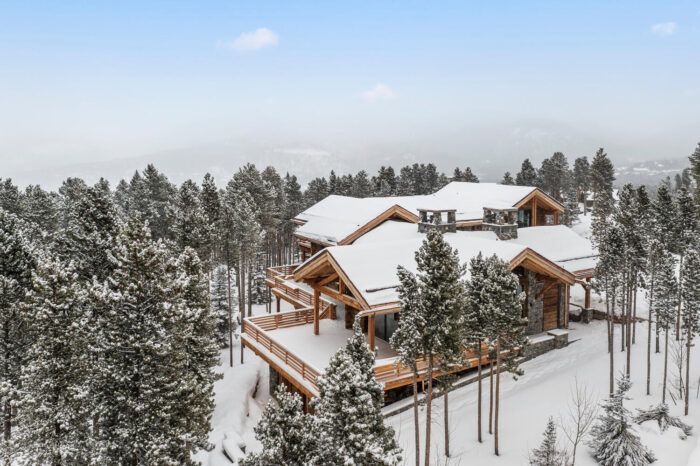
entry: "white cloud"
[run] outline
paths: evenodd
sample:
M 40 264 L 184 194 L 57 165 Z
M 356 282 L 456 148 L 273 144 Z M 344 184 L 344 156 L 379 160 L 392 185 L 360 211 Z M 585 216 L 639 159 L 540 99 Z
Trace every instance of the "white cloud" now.
M 259 28 L 254 31 L 243 33 L 231 42 L 226 42 L 222 44 L 225 48 L 230 48 L 237 51 L 244 51 L 257 50 L 266 47 L 277 45 L 279 41 L 279 36 L 274 32 L 266 28 Z
M 393 99 L 397 97 L 397 93 L 392 89 L 388 86 L 382 83 L 377 83 L 373 88 L 362 93 L 362 97 L 366 100 L 371 102 L 383 100 L 389 100 Z
M 674 22 L 667 22 L 663 23 L 659 23 L 652 26 L 651 28 L 651 32 L 659 36 L 668 36 L 672 35 L 676 32 L 678 25 Z

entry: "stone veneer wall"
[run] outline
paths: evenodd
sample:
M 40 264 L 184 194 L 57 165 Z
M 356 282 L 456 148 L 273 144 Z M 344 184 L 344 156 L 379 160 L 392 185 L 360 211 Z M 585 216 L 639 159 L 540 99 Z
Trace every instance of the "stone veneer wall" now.
M 528 291 L 527 298 L 528 320 L 526 330 L 527 335 L 537 334 L 543 331 L 543 295 L 539 299 L 535 299 L 536 294 L 542 289 L 543 285 L 544 284 L 536 282 L 536 273 L 527 269 L 526 273 L 527 277 L 527 287 Z

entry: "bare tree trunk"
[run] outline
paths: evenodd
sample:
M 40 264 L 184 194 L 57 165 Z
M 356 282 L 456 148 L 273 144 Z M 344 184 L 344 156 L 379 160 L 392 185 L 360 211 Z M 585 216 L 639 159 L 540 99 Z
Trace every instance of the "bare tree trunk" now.
M 622 292 L 622 302 L 620 308 L 621 313 L 620 320 L 621 342 L 621 351 L 625 352 L 626 346 L 625 332 L 626 326 L 626 315 L 627 305 L 626 307 L 627 301 L 627 287 L 623 285 Z M 627 276 L 627 274 L 624 275 Z
M 626 345 L 627 343 L 626 366 L 626 374 L 629 378 L 630 375 L 631 355 L 631 338 L 630 338 L 632 327 L 631 328 L 632 318 L 632 287 L 630 287 L 628 291 L 627 312 L 627 338 Z
M 632 339 L 632 343 L 635 344 L 636 342 L 636 331 L 637 309 L 637 290 L 638 292 L 636 280 L 635 285 L 633 303 L 633 319 Z
M 252 259 L 248 264 L 248 274 L 247 281 L 248 287 L 247 285 L 248 291 L 247 289 L 248 295 L 248 303 L 247 307 L 248 311 L 248 317 L 252 317 L 252 285 L 253 265 L 254 261 Z
M 429 466 L 430 460 L 430 440 L 431 430 L 432 398 L 433 385 L 432 381 L 433 371 L 433 356 L 431 353 L 428 358 L 428 370 L 427 374 L 428 380 L 428 391 L 427 400 L 426 417 L 425 462 L 425 466 Z
M 479 354 L 478 371 L 478 404 L 477 402 L 478 410 L 477 420 L 478 426 L 478 442 L 482 443 L 482 378 L 482 344 L 480 340 L 478 344 L 479 345 L 478 354 Z
M 668 327 L 665 330 L 665 334 L 664 367 L 663 384 L 662 403 L 665 403 L 666 396 L 667 376 L 668 349 Z
M 450 458 L 449 434 L 449 414 L 448 401 L 449 387 L 445 385 L 444 390 L 444 425 L 445 447 L 445 456 Z
M 489 400 L 489 434 L 493 434 L 492 423 L 493 425 L 493 395 L 494 389 L 493 384 L 494 386 L 493 375 L 494 374 L 493 367 L 493 362 L 490 365 L 490 372 L 489 377 L 490 375 L 489 384 L 490 393 Z
M 414 419 L 415 441 L 415 448 L 416 466 L 420 466 L 420 445 L 419 424 L 418 401 L 418 396 L 417 375 L 414 370 L 412 379 L 414 404 Z
M 681 311 L 682 295 L 681 291 L 681 287 L 679 285 L 678 290 L 678 306 L 676 319 L 675 332 L 675 337 L 676 341 L 680 341 L 680 333 Z M 684 254 L 681 252 L 679 259 L 679 274 L 678 283 L 681 284 L 683 277 L 683 266 Z
M 692 336 L 691 326 L 688 325 L 687 335 L 687 339 L 686 346 L 687 344 L 686 359 L 686 381 L 685 400 L 684 413 L 687 417 L 689 410 L 689 375 L 690 377 L 689 370 L 690 356 Z
M 614 394 L 614 351 L 611 350 L 609 353 L 609 371 L 610 369 L 609 378 L 610 378 L 609 383 L 610 395 Z M 615 301 L 613 297 L 612 311 L 609 315 L 610 322 L 609 343 L 610 348 L 612 348 L 614 344 L 614 321 Z
M 234 366 L 233 365 L 233 319 L 231 289 L 231 278 L 229 260 L 227 254 L 227 285 L 228 307 L 228 323 L 229 343 L 230 363 L 230 367 Z
M 651 362 L 651 348 L 652 332 L 651 334 L 652 322 L 653 296 L 655 275 L 653 272 L 651 275 L 650 291 L 650 295 L 648 317 L 648 330 L 647 353 L 647 395 L 650 395 L 650 384 Z
M 655 353 L 660 353 L 660 330 L 659 328 L 658 315 L 657 318 L 655 326 L 656 339 L 655 348 Z
M 499 456 L 499 434 L 498 436 L 499 430 L 498 431 L 499 423 L 499 406 L 500 384 L 500 336 L 497 340 L 497 356 L 496 379 L 495 408 L 494 417 L 494 449 L 495 455 Z

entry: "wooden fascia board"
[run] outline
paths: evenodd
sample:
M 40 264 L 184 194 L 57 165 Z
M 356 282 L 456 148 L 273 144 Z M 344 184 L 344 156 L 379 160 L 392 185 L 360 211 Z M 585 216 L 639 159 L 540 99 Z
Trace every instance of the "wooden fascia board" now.
M 295 281 L 309 281 L 304 277 L 313 273 L 314 271 L 327 264 L 333 268 L 338 276 L 351 291 L 360 305 L 360 309 L 369 309 L 370 307 L 362 295 L 355 286 L 344 271 L 327 250 L 323 250 L 313 261 L 308 261 L 301 266 L 294 272 L 293 277 Z
M 326 286 L 319 285 L 315 283 L 309 282 L 309 285 L 320 293 L 328 296 L 347 305 L 360 309 L 362 308 L 361 304 L 355 299 L 347 295 L 338 292 Z
M 567 284 L 572 285 L 575 283 L 575 279 L 574 275 L 529 248 L 526 248 L 513 259 L 510 262 L 512 270 L 527 259 L 533 261 L 546 270 L 553 276 L 559 278 Z
M 566 210 L 563 205 L 540 189 L 536 187 L 532 192 L 516 203 L 514 204 L 513 208 L 519 208 L 521 207 L 532 199 L 536 197 L 539 201 L 545 204 L 549 207 L 561 213 L 562 213 Z
M 395 216 L 396 216 L 412 223 L 417 223 L 419 219 L 418 216 L 402 207 L 397 204 L 395 204 L 361 227 L 337 243 L 340 245 L 345 245 L 350 244 L 383 222 Z
M 337 279 L 338 279 L 338 274 L 336 273 L 334 273 L 320 281 L 318 283 L 319 286 L 324 286 L 328 284 Z

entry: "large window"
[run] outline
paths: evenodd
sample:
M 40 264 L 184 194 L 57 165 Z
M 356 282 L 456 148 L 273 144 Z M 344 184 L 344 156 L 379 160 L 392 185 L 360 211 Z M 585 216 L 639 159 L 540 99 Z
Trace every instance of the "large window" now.
M 531 226 L 531 209 L 525 209 L 521 210 L 518 210 L 518 227 L 522 228 L 523 227 L 527 227 Z

